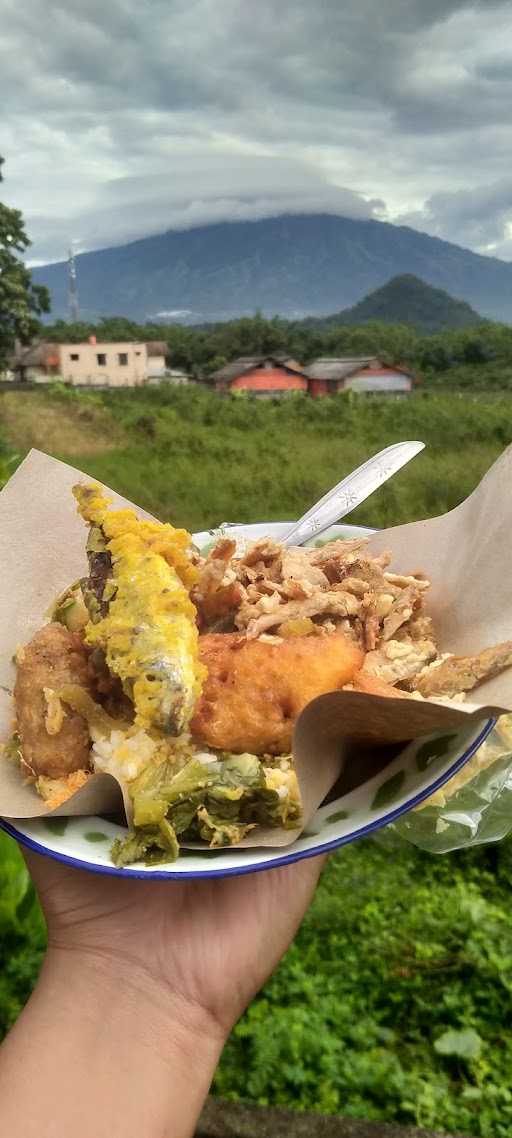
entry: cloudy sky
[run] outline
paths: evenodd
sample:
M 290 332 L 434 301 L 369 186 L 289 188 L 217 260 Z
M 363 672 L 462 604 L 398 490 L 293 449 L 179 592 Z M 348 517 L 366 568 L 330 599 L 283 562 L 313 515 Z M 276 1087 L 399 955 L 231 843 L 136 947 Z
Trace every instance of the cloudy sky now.
M 322 211 L 401 222 L 485 253 L 512 260 L 512 2 L 445 0 L 191 0 L 0 0 L 0 151 L 6 159 L 1 198 L 23 210 L 33 242 L 33 260 L 62 259 L 72 239 L 78 249 L 98 248 L 172 227 L 184 228 L 216 220 L 257 218 L 285 212 Z

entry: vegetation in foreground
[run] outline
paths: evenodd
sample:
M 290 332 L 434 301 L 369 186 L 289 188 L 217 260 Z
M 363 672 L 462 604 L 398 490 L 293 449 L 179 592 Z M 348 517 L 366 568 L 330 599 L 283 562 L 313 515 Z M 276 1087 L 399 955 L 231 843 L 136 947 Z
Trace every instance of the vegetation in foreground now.
M 512 1130 L 511 1060 L 512 926 L 509 897 L 512 886 L 512 842 L 437 859 L 413 849 L 360 842 L 331 858 L 312 909 L 285 960 L 233 1032 L 217 1075 L 214 1091 L 226 1096 L 361 1117 L 406 1122 L 488 1138 L 505 1138 Z M 207 391 L 163 389 L 82 394 L 58 386 L 52 390 L 0 394 L 0 479 L 34 444 L 95 475 L 161 516 L 198 529 L 230 520 L 293 517 L 368 454 L 397 439 L 421 437 L 429 444 L 425 452 L 355 513 L 360 522 L 379 526 L 442 512 L 462 499 L 512 438 L 509 398 L 479 399 L 437 393 L 403 400 L 343 396 L 315 403 L 300 397 L 281 403 L 255 403 L 244 398 L 220 398 Z M 44 948 L 44 925 L 15 844 L 0 834 L 0 956 L 5 963 L 0 983 L 0 1028 L 4 1032 L 16 1018 L 35 980 Z
M 221 397 L 202 388 L 175 389 L 171 386 L 124 391 L 83 393 L 57 385 L 54 389 L 0 393 L 0 434 L 9 448 L 21 457 L 34 445 L 85 470 L 159 516 L 196 530 L 215 526 L 224 520 L 246 521 L 294 519 L 336 481 L 377 450 L 400 439 L 423 439 L 428 448 L 351 516 L 350 520 L 380 527 L 441 513 L 461 502 L 512 438 L 509 398 L 503 395 L 488 401 L 459 395 L 429 394 L 402 399 L 346 395 L 315 401 L 301 395 L 282 401 L 258 402 L 246 397 Z

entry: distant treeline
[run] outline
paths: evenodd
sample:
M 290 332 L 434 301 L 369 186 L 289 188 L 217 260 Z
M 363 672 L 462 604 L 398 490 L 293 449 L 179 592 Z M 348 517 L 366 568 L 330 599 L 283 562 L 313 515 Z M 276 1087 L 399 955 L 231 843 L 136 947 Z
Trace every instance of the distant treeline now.
M 172 324 L 146 323 L 141 325 L 122 317 L 107 318 L 98 323 L 70 323 L 60 320 L 43 328 L 44 339 L 65 342 L 81 342 L 94 333 L 99 341 L 158 340 L 167 342 L 169 362 L 199 378 L 208 379 L 214 371 L 239 355 L 284 352 L 305 365 L 318 356 L 357 355 L 377 355 L 390 364 L 405 363 L 415 368 L 424 381 L 449 387 L 494 388 L 512 388 L 512 326 L 486 321 L 473 327 L 426 335 L 405 324 L 372 323 L 349 326 L 333 324 L 313 328 L 303 321 L 292 322 L 276 317 L 269 319 L 258 314 L 228 322 L 195 327 Z

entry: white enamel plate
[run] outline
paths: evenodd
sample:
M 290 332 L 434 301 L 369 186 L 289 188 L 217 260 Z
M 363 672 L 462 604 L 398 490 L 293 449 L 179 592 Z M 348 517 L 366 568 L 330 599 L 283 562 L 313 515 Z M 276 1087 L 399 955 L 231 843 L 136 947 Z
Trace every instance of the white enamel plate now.
M 282 865 L 332 850 L 383 827 L 417 805 L 447 782 L 474 754 L 492 729 L 494 721 L 490 720 L 476 729 L 474 725 L 457 732 L 420 739 L 404 747 L 385 768 L 352 791 L 321 806 L 310 821 L 306 831 L 289 847 L 274 850 L 270 848 L 182 850 L 177 862 L 156 867 L 139 864 L 126 868 L 117 868 L 111 863 L 109 851 L 114 838 L 125 835 L 127 828 L 101 817 L 39 819 L 15 823 L 0 820 L 0 826 L 30 849 L 83 869 L 125 877 L 182 879 L 237 875 Z M 230 536 L 241 536 L 252 540 L 266 535 L 279 539 L 292 523 L 267 523 L 244 526 L 229 526 Z M 321 540 L 372 533 L 360 527 L 338 525 L 331 528 Z M 214 539 L 214 533 L 204 532 L 195 535 L 196 544 L 204 551 Z

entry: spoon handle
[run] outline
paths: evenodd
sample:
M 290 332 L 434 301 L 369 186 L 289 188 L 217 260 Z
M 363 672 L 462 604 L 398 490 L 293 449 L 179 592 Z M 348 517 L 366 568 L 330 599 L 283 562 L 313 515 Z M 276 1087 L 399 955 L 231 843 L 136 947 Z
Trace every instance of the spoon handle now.
M 327 493 L 296 523 L 281 540 L 284 545 L 301 545 L 323 532 L 353 510 L 422 450 L 426 444 L 419 441 L 407 441 L 389 446 L 375 455 L 342 480 Z

